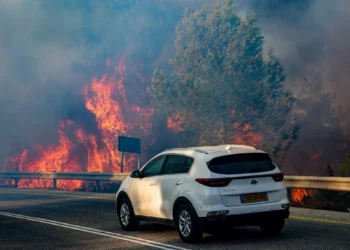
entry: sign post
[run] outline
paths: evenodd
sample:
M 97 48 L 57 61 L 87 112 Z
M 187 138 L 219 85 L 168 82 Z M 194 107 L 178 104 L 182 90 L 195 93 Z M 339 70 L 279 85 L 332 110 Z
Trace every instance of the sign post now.
M 122 136 L 118 136 L 118 151 L 121 152 L 121 172 L 124 172 L 123 159 L 123 153 L 125 152 L 132 153 L 136 153 L 138 156 L 138 169 L 140 169 L 140 160 L 141 146 L 141 142 L 140 138 L 134 138 Z
M 121 172 L 123 172 L 123 152 L 121 152 L 121 164 L 120 162 L 121 166 Z
M 140 170 L 140 154 L 138 154 L 138 170 Z

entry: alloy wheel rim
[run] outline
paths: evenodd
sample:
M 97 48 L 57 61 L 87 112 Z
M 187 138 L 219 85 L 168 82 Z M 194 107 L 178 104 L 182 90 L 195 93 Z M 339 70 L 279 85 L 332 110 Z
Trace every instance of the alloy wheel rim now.
M 179 227 L 180 231 L 183 236 L 188 237 L 190 235 L 192 226 L 191 219 L 190 215 L 189 214 L 186 210 L 182 210 L 179 217 Z
M 123 203 L 120 209 L 120 213 L 121 221 L 124 226 L 127 226 L 129 224 L 130 218 L 130 213 L 128 205 L 125 203 Z

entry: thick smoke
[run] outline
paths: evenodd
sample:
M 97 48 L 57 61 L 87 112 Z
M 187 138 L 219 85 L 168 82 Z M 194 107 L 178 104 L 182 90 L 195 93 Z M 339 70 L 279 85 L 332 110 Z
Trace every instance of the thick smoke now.
M 350 73 L 349 69 L 350 60 L 346 52 L 350 48 L 349 24 L 350 18 L 349 14 L 350 8 L 349 2 L 345 0 L 329 1 L 325 0 L 261 1 L 256 0 L 250 2 L 250 7 L 256 11 L 266 40 L 266 50 L 273 49 L 285 68 L 287 76 L 287 85 L 294 93 L 298 100 L 295 107 L 295 118 L 301 125 L 301 129 L 299 139 L 290 150 L 289 155 L 284 161 L 285 171 L 298 174 L 324 174 L 328 162 L 336 170 L 343 159 L 344 153 L 348 148 L 350 125 L 350 118 L 346 115 L 350 108 L 350 100 L 347 92 L 350 88 Z
M 106 57 L 116 61 L 126 54 L 130 60 L 144 62 L 145 70 L 151 75 L 155 67 L 165 68 L 169 59 L 174 53 L 175 24 L 181 19 L 185 7 L 195 8 L 201 5 L 221 1 L 199 0 L 145 0 L 99 1 L 88 0 L 74 1 L 47 1 L 3 0 L 0 4 L 0 109 L 1 118 L 0 131 L 0 157 L 1 161 L 11 154 L 12 148 L 17 145 L 45 145 L 58 142 L 57 127 L 61 119 L 72 119 L 92 133 L 96 129 L 95 118 L 86 109 L 80 92 L 85 84 L 90 82 L 92 76 L 101 76 L 105 69 Z M 342 115 L 350 108 L 350 101 L 347 96 L 350 60 L 346 53 L 350 47 L 349 16 L 350 7 L 347 0 L 330 1 L 326 0 L 248 0 L 236 0 L 241 11 L 255 11 L 266 40 L 265 50 L 273 49 L 284 65 L 288 78 L 287 85 L 296 95 L 305 94 L 304 101 L 296 104 L 296 118 L 302 126 L 300 138 L 294 145 L 284 165 L 289 172 L 318 174 L 323 171 L 326 160 L 330 160 L 336 166 L 345 147 L 343 142 L 344 134 L 349 130 L 350 117 Z M 319 150 L 323 150 L 323 158 L 307 171 L 298 168 L 300 164 L 311 164 L 310 155 L 317 154 Z M 336 95 L 333 99 L 321 97 L 324 92 Z M 304 104 L 307 99 L 314 100 L 314 104 Z M 343 151 L 334 148 L 334 144 L 340 144 Z M 306 117 L 299 114 L 300 110 L 308 112 Z M 300 161 L 289 162 L 299 156 Z
M 42 9 L 40 2 L 14 1 L 1 1 L 0 16 L 0 84 L 1 88 L 0 95 L 0 113 L 2 118 L 0 128 L 0 155 L 1 159 L 9 155 L 14 145 L 49 143 L 57 138 L 57 125 L 60 119 L 58 112 L 61 99 L 66 91 L 76 84 L 77 75 L 72 68 L 72 64 L 82 59 L 83 52 L 78 43 L 74 45 L 66 34 L 68 30 L 72 33 L 78 30 L 69 24 L 75 19 L 74 15 L 68 15 L 60 20 L 56 20 Z
M 350 60 L 346 54 L 350 45 L 349 24 L 350 18 L 349 14 L 350 10 L 350 6 L 348 0 L 338 0 L 334 1 L 320 0 L 285 0 L 255 1 L 250 5 L 258 14 L 262 29 L 265 34 L 266 45 L 266 49 L 273 49 L 284 64 L 289 80 L 291 87 L 296 91 L 300 89 L 297 82 L 304 79 L 309 75 L 310 71 L 319 71 L 324 90 L 336 94 L 336 100 L 335 104 L 339 106 L 350 107 L 350 101 L 345 90 L 349 90 L 349 82 L 350 72 L 348 71 Z
M 183 7 L 177 4 L 170 4 L 170 0 L 160 4 L 144 1 L 110 1 L 106 2 L 94 1 L 48 1 L 42 0 L 33 2 L 8 0 L 0 2 L 0 87 L 0 113 L 2 117 L 0 127 L 0 157 L 1 161 L 12 153 L 13 147 L 20 145 L 47 145 L 58 141 L 57 129 L 60 120 L 67 119 L 73 119 L 85 128 L 92 130 L 96 129 L 94 116 L 85 109 L 83 99 L 80 92 L 84 85 L 90 82 L 92 76 L 100 77 L 105 69 L 105 62 L 107 57 L 118 61 L 125 53 L 128 57 L 144 62 L 150 73 L 159 64 L 167 62 L 170 55 L 173 50 L 174 28 L 183 13 Z

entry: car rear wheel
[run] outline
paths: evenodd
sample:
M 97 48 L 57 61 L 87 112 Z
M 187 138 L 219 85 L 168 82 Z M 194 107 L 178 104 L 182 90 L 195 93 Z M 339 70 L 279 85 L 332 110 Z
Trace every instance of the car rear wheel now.
M 197 216 L 195 212 L 195 211 L 188 206 L 189 205 L 183 204 L 178 208 L 176 215 L 177 228 L 179 235 L 182 240 L 183 241 L 188 243 L 198 241 L 201 239 L 203 234 L 198 224 Z
M 284 218 L 279 218 L 271 221 L 265 222 L 264 223 L 260 225 L 260 227 L 265 234 L 269 236 L 274 236 L 280 233 L 282 230 L 284 226 L 285 220 Z
M 133 208 L 129 200 L 125 198 L 122 198 L 118 205 L 118 213 L 120 224 L 123 229 L 127 231 L 132 231 L 137 229 L 139 225 L 140 222 L 136 217 L 134 213 Z

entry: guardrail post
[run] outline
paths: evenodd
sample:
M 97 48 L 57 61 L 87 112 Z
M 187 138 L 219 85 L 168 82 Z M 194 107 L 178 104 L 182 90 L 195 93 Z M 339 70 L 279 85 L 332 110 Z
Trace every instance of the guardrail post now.
M 56 189 L 57 187 L 57 179 L 53 179 L 53 189 Z
M 292 197 L 292 188 L 287 188 L 287 195 L 289 200 L 291 201 Z
M 100 180 L 96 180 L 96 192 L 100 192 Z
M 14 187 L 17 188 L 18 188 L 18 178 L 13 179 L 15 180 Z

